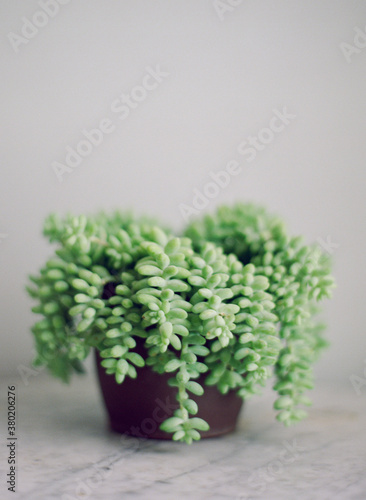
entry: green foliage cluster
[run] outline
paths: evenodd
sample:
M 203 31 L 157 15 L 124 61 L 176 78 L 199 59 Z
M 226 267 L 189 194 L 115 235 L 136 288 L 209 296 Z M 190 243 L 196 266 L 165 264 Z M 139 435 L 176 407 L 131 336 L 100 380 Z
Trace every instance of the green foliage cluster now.
M 280 396 L 275 403 L 275 407 L 279 412 L 276 418 L 288 425 L 304 418 L 306 414 L 299 406 L 312 404 L 304 394 L 305 390 L 313 388 L 313 366 L 322 348 L 327 345 L 322 335 L 325 326 L 313 319 L 320 310 L 316 303 L 326 296 L 330 299 L 334 281 L 330 274 L 331 263 L 329 255 L 324 254 L 317 245 L 307 246 L 302 243 L 302 237 L 293 237 L 288 234 L 285 225 L 281 219 L 267 212 L 265 208 L 252 204 L 238 204 L 232 207 L 221 206 L 214 215 L 207 215 L 191 224 L 185 234 L 191 238 L 196 248 L 200 248 L 209 240 L 223 247 L 226 254 L 234 253 L 242 263 L 253 263 L 255 272 L 268 278 L 270 285 L 267 291 L 271 296 L 275 306 L 274 311 L 278 318 L 278 335 L 282 342 L 282 346 L 275 364 L 276 381 L 274 388 Z
M 157 373 L 172 373 L 169 383 L 177 388 L 178 411 L 160 425 L 163 430 L 173 434 L 173 439 L 189 443 L 200 438 L 200 432 L 208 429 L 208 423 L 197 417 L 198 407 L 192 396 L 203 395 L 202 374 L 207 385 L 215 385 L 222 394 L 234 389 L 243 399 L 255 394 L 275 370 L 278 395 L 275 405 L 279 419 L 288 425 L 304 417 L 304 412 L 298 407 L 309 402 L 302 392 L 312 386 L 311 368 L 320 349 L 324 344 L 320 326 L 313 322 L 314 302 L 329 294 L 334 282 L 329 275 L 329 262 L 317 248 L 303 246 L 298 238 L 288 237 L 281 221 L 267 214 L 263 209 L 250 205 L 239 205 L 232 208 L 222 207 L 212 216 L 207 216 L 191 224 L 183 237 L 178 237 L 151 220 L 117 212 L 111 215 L 101 214 L 91 217 L 70 215 L 62 219 L 52 215 L 45 220 L 44 235 L 57 244 L 54 256 L 48 260 L 37 276 L 32 276 L 28 292 L 38 303 L 32 310 L 43 317 L 32 327 L 37 350 L 36 365 L 46 365 L 54 375 L 68 381 L 72 372 L 83 372 L 82 362 L 92 348 L 98 349 L 103 360 L 101 365 L 121 384 L 126 377 L 138 377 L 138 368 L 147 365 Z M 138 337 L 144 342 L 146 355 L 142 356 L 135 350 Z

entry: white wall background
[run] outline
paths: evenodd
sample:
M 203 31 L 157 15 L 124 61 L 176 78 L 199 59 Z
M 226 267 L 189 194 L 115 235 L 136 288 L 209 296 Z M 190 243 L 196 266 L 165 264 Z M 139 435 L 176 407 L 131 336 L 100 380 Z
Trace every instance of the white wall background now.
M 24 291 L 27 273 L 36 272 L 52 250 L 40 234 L 44 217 L 50 212 L 91 212 L 101 208 L 130 208 L 160 216 L 178 228 L 184 224 L 178 204 L 191 204 L 194 188 L 202 189 L 209 180 L 209 172 L 223 169 L 229 160 L 237 159 L 243 171 L 210 202 L 209 210 L 221 203 L 236 200 L 258 200 L 285 217 L 294 233 L 304 233 L 308 242 L 329 237 L 337 246 L 333 251 L 338 288 L 325 313 L 329 325 L 328 336 L 332 344 L 317 368 L 319 377 L 347 380 L 352 373 L 363 376 L 366 342 L 364 323 L 365 261 L 366 49 L 360 35 L 348 62 L 339 45 L 343 43 L 354 44 L 355 27 L 366 29 L 366 1 L 221 1 L 238 5 L 219 17 L 213 0 L 126 0 L 71 0 L 27 42 L 19 45 L 17 54 L 8 37 L 9 33 L 20 35 L 26 18 L 43 23 L 38 0 L 0 0 L 1 111 L 1 213 L 0 217 L 1 301 L 1 371 L 17 373 L 17 365 L 30 363 L 32 340 L 29 329 L 35 318 L 30 311 L 31 303 Z M 67 146 L 75 147 L 82 138 L 82 130 L 95 128 L 103 118 L 110 118 L 116 129 L 60 183 L 51 166 L 53 161 L 64 162 Z M 285 108 L 297 117 L 250 163 L 236 151 L 239 143 L 268 125 L 275 109 Z M 141 83 L 147 67 L 159 65 L 169 75 L 122 121 L 111 110 L 111 103 Z

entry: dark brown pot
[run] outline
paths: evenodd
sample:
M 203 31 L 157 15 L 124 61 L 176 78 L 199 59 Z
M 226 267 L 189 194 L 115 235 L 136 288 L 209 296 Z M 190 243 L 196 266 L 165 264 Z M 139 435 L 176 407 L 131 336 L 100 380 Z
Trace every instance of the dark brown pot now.
M 96 350 L 97 373 L 104 401 L 109 415 L 110 427 L 113 431 L 137 437 L 159 439 L 171 439 L 172 435 L 159 429 L 160 424 L 167 418 L 173 415 L 174 410 L 179 407 L 176 398 L 177 389 L 168 385 L 167 382 L 174 374 L 165 374 L 161 375 L 152 371 L 149 367 L 137 368 L 137 379 L 127 377 L 121 385 L 117 384 L 113 375 L 107 375 L 100 363 L 102 359 Z M 196 416 L 202 418 L 210 424 L 210 430 L 200 433 L 203 438 L 216 436 L 227 433 L 235 429 L 239 413 L 243 403 L 241 399 L 232 391 L 225 395 L 220 394 L 216 387 L 203 385 L 205 391 L 202 396 L 189 395 L 197 402 L 199 410 Z M 204 376 L 196 380 L 203 384 Z

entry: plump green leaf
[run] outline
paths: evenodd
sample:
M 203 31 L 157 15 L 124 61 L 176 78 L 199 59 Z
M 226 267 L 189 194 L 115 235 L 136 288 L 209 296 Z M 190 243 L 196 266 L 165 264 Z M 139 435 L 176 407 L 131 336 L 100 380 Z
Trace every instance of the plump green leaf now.
M 199 396 L 203 394 L 204 393 L 204 389 L 203 388 L 199 383 L 192 381 L 190 381 L 186 383 L 186 389 L 194 394 Z
M 172 372 L 176 370 L 182 365 L 182 361 L 181 361 L 177 359 L 172 359 L 164 366 L 165 372 Z
M 156 266 L 150 265 L 142 265 L 137 267 L 137 271 L 142 275 L 147 276 L 161 276 L 162 272 L 161 269 Z
M 193 400 L 192 399 L 188 399 L 184 401 L 183 405 L 191 415 L 196 415 L 198 411 L 198 407 L 197 403 Z
M 145 366 L 145 362 L 142 356 L 137 353 L 131 352 L 129 352 L 129 353 L 125 355 L 125 358 L 132 362 L 135 366 L 140 367 L 141 367 Z
M 197 417 L 194 417 L 189 420 L 190 427 L 201 431 L 208 431 L 210 427 L 209 428 L 209 424 L 206 421 L 202 419 Z
M 160 429 L 164 431 L 169 433 L 178 431 L 183 423 L 185 421 L 181 418 L 175 417 L 171 417 L 166 420 L 160 425 Z

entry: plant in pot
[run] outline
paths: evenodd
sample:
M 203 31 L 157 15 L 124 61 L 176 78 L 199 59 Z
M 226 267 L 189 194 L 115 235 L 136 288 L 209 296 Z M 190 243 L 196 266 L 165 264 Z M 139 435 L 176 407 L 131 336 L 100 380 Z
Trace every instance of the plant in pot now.
M 180 237 L 150 220 L 119 213 L 59 218 L 53 215 L 45 219 L 44 234 L 59 246 L 37 276 L 32 276 L 28 292 L 39 302 L 32 310 L 43 316 L 33 327 L 37 353 L 35 365 L 46 365 L 54 375 L 68 382 L 72 372 L 83 372 L 82 362 L 93 348 L 95 352 L 99 378 L 112 429 L 137 436 L 172 439 L 187 442 L 228 432 L 235 427 L 242 400 L 256 394 L 273 372 L 276 378 L 275 387 L 280 396 L 275 404 L 278 419 L 289 425 L 306 416 L 299 406 L 310 403 L 303 393 L 312 386 L 311 368 L 324 343 L 321 325 L 313 321 L 315 301 L 329 295 L 334 282 L 329 274 L 329 260 L 319 249 L 302 245 L 299 239 L 289 237 L 282 223 L 263 209 L 252 205 L 221 207 L 216 214 L 197 220 L 187 228 L 184 236 Z

